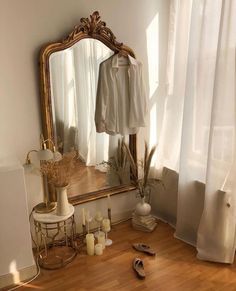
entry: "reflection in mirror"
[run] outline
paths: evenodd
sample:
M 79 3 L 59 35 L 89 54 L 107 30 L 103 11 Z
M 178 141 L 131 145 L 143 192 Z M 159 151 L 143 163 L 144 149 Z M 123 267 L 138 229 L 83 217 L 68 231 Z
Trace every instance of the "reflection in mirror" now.
M 101 63 L 115 53 L 129 55 L 135 58 L 133 50 L 124 44 L 117 41 L 115 36 L 111 30 L 101 18 L 97 10 L 88 18 L 81 18 L 79 24 L 62 40 L 50 43 L 42 47 L 40 54 L 40 75 L 43 134 L 45 138 L 53 141 L 63 154 L 75 149 L 77 156 L 77 161 L 69 191 L 69 201 L 74 205 L 111 195 L 123 193 L 135 189 L 130 183 L 129 167 L 117 146 L 120 136 L 113 136 L 102 133 L 96 133 L 94 118 L 99 67 Z M 129 145 L 132 156 L 136 159 L 136 134 L 125 136 L 125 141 Z M 49 201 L 55 201 L 55 190 L 51 185 L 47 185 L 49 189 Z M 48 143 L 49 149 L 52 144 Z
M 75 171 L 68 192 L 69 197 L 108 188 L 112 186 L 129 183 L 129 179 L 128 164 L 123 164 L 124 177 L 122 180 L 117 172 L 118 170 L 114 163 L 117 151 L 118 141 L 122 137 L 118 135 L 111 136 L 104 133 L 96 133 L 94 118 L 96 101 L 96 94 L 100 63 L 115 53 L 100 41 L 96 39 L 87 38 L 81 40 L 65 50 L 55 52 L 51 54 L 49 59 L 50 77 L 51 96 L 53 123 L 54 138 L 60 152 L 65 153 L 72 150 L 76 150 L 78 157 Z M 128 135 L 125 140 L 128 144 Z

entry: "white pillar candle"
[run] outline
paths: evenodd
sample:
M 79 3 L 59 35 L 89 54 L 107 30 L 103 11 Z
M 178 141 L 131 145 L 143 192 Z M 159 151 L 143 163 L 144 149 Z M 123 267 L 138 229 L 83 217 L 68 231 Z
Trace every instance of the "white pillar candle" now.
M 95 254 L 98 255 L 102 255 L 103 253 L 103 245 L 99 243 L 95 245 Z
M 94 235 L 92 234 L 87 234 L 86 237 L 87 253 L 89 255 L 94 255 Z
M 105 233 L 101 231 L 100 231 L 98 235 L 98 243 L 101 244 L 102 244 L 104 250 L 105 248 Z
M 111 209 L 111 198 L 109 194 L 107 196 L 107 203 L 108 209 Z
M 103 227 L 103 231 L 105 232 L 109 232 L 111 228 L 110 227 L 110 220 L 108 219 L 104 219 L 102 223 Z
M 82 224 L 85 225 L 85 210 L 86 209 L 82 208 Z

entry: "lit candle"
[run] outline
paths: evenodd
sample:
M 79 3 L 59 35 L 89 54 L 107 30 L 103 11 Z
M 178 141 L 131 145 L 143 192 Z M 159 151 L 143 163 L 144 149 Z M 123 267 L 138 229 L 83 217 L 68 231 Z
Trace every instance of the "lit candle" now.
M 95 245 L 95 254 L 98 255 L 102 255 L 103 253 L 103 245 L 99 243 Z
M 87 253 L 87 254 L 91 256 L 94 255 L 94 235 L 92 234 L 87 234 L 86 237 Z
M 85 210 L 86 209 L 82 208 L 82 224 L 85 225 Z
M 101 231 L 100 231 L 98 235 L 98 243 L 101 244 L 102 244 L 104 250 L 105 248 L 105 233 Z
M 108 209 L 111 209 L 111 198 L 109 194 L 107 196 L 107 203 Z

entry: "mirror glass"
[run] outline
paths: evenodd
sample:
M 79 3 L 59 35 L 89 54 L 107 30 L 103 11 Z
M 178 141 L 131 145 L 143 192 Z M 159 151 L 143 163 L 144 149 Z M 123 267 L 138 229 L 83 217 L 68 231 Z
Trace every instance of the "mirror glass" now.
M 107 163 L 111 157 L 114 157 L 117 149 L 118 141 L 122 137 L 118 135 L 111 136 L 105 133 L 97 133 L 94 120 L 96 100 L 96 95 L 100 63 L 115 53 L 99 40 L 90 38 L 85 38 L 66 49 L 54 52 L 49 56 L 49 63 L 52 117 L 53 121 L 53 136 L 58 149 L 62 153 L 66 153 L 73 150 L 77 151 L 77 161 L 76 165 L 68 193 L 69 197 L 92 192 L 107 188 L 124 184 L 129 184 L 129 167 L 126 167 L 125 172 L 122 179 L 112 171 L 112 167 Z M 126 136 L 124 141 L 129 142 L 129 136 Z

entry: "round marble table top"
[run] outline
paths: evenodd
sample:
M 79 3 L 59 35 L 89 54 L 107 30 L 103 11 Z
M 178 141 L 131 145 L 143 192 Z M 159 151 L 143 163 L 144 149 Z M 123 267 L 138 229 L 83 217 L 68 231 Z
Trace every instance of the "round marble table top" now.
M 67 215 L 63 216 L 58 216 L 56 213 L 57 210 L 56 209 L 53 211 L 49 213 L 38 213 L 34 211 L 33 213 L 33 217 L 35 221 L 42 223 L 54 223 L 61 222 L 66 220 L 74 214 L 74 206 L 70 204 L 69 205 L 70 212 Z

